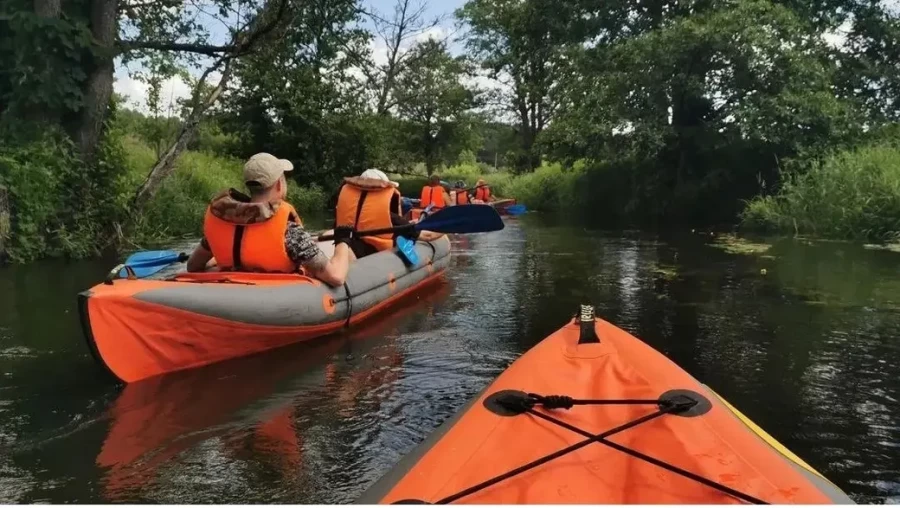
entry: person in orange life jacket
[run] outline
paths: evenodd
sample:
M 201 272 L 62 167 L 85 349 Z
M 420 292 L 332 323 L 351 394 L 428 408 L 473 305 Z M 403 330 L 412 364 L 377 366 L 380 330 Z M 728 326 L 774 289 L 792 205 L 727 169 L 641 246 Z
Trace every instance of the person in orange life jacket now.
M 339 192 L 336 210 L 336 223 L 352 224 L 354 231 L 360 231 L 410 225 L 409 221 L 402 216 L 401 196 L 397 188 L 399 184 L 390 180 L 385 173 L 377 169 L 372 168 L 366 170 L 358 177 L 345 178 Z M 349 244 L 357 258 L 393 248 L 395 244 L 396 232 L 387 234 L 354 237 Z M 412 231 L 403 235 L 412 240 L 432 241 L 444 235 L 428 231 Z
M 432 212 L 439 210 L 447 206 L 452 206 L 452 201 L 449 195 L 441 184 L 439 175 L 435 174 L 429 178 L 429 182 L 421 191 L 419 208 L 426 209 L 429 205 L 433 205 Z
M 484 179 L 478 179 L 476 184 L 475 191 L 473 198 L 473 202 L 481 204 L 490 202 L 494 200 L 491 194 L 490 187 L 486 183 Z
M 317 238 L 305 230 L 299 216 L 292 206 L 286 202 L 287 184 L 285 173 L 293 170 L 293 165 L 285 159 L 279 159 L 268 153 L 257 153 L 246 162 L 243 169 L 244 182 L 250 192 L 248 196 L 234 189 L 223 190 L 212 199 L 205 215 L 203 239 L 188 258 L 187 267 L 188 272 L 205 271 L 212 260 L 221 270 L 276 272 L 293 272 L 299 270 L 332 286 L 343 285 L 354 256 L 349 246 L 354 234 L 352 226 L 340 225 L 334 229 L 334 255 L 330 258 L 318 248 Z
M 464 181 L 460 180 L 455 183 L 456 190 L 452 193 L 453 195 L 452 199 L 455 205 L 463 205 L 471 203 L 471 199 L 466 189 L 466 185 Z

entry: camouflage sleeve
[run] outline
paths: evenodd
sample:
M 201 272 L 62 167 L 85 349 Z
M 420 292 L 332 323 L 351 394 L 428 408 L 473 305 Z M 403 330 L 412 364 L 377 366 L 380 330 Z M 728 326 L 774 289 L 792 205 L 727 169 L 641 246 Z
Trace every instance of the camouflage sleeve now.
M 285 234 L 285 248 L 289 257 L 294 263 L 314 271 L 322 269 L 328 263 L 328 259 L 324 253 L 318 248 L 317 239 L 311 235 L 301 226 L 297 224 L 289 224 Z

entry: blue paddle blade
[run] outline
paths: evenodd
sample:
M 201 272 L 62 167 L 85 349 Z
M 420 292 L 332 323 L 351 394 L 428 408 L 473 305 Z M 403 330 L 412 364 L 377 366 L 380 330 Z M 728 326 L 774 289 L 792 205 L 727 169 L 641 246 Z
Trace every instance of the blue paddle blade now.
M 518 204 L 507 207 L 504 211 L 508 214 L 511 215 L 520 215 L 526 213 L 527 210 L 525 206 L 526 205 Z
M 402 258 L 412 266 L 417 266 L 419 262 L 418 255 L 415 246 L 415 242 L 403 236 L 398 236 L 396 240 L 397 246 Z
M 489 232 L 501 230 L 505 227 L 503 221 L 493 206 L 472 204 L 463 206 L 455 206 L 444 208 L 415 224 L 417 230 L 426 230 L 440 233 L 459 234 Z
M 143 264 L 146 262 L 172 262 L 178 259 L 179 254 L 171 250 L 160 250 L 156 251 L 141 251 L 134 253 L 127 258 L 124 263 L 128 265 Z M 170 259 L 173 261 L 164 261 Z
M 170 251 L 142 251 L 133 254 L 126 259 L 124 265 L 129 266 L 137 278 L 143 278 L 155 274 L 173 263 L 185 260 L 185 255 Z M 122 268 L 119 272 L 119 277 L 124 278 L 128 276 L 128 272 L 126 268 Z

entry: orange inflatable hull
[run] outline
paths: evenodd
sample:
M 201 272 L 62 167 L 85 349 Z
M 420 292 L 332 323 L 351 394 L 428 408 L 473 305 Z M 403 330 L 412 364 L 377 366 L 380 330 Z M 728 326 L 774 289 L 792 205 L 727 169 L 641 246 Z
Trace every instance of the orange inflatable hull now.
M 155 376 L 248 355 L 334 333 L 358 324 L 395 305 L 405 296 L 429 287 L 440 279 L 450 262 L 450 242 L 445 236 L 431 242 L 417 241 L 418 265 L 410 267 L 393 251 L 384 251 L 353 261 L 344 286 L 332 288 L 317 280 L 297 274 L 236 273 L 232 272 L 182 273 L 164 280 L 118 279 L 99 284 L 78 296 L 82 324 L 89 347 L 95 359 L 120 381 L 128 383 Z
M 591 307 L 588 311 L 545 339 L 517 360 L 469 405 L 443 426 L 363 495 L 360 503 L 583 504 L 620 504 L 853 503 L 844 493 L 709 389 L 654 349 L 606 321 L 594 318 Z

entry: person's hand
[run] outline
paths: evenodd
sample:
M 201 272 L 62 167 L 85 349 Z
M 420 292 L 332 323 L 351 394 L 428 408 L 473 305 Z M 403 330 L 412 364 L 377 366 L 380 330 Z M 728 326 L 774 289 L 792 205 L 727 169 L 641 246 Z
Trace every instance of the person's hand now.
M 397 234 L 406 238 L 412 241 L 418 241 L 422 230 L 418 230 L 413 227 L 408 227 L 398 231 Z M 409 226 L 413 226 L 412 222 Z
M 356 232 L 352 226 L 336 226 L 334 229 L 334 245 L 337 245 L 341 243 L 345 243 L 349 247 L 352 239 L 356 236 Z

